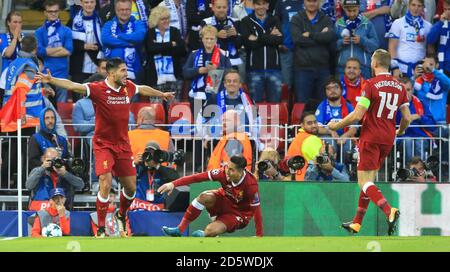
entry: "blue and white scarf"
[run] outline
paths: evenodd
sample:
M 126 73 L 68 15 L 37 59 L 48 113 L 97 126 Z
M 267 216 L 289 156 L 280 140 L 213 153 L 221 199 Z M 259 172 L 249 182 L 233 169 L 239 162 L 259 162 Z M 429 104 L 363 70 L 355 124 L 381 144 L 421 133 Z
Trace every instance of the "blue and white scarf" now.
M 147 24 L 148 20 L 148 18 L 145 5 L 143 0 L 135 0 L 136 5 L 138 10 L 140 20 Z
M 197 78 L 192 81 L 191 89 L 189 95 L 191 97 L 195 99 L 199 99 L 206 100 L 206 96 L 204 88 L 206 87 L 205 78 L 207 77 L 203 75 L 199 75 Z M 204 58 L 205 58 L 204 50 L 205 49 L 202 48 L 198 49 L 194 58 L 194 67 L 200 68 L 205 66 L 205 62 Z
M 206 5 L 205 0 L 197 0 L 197 9 L 199 12 L 202 11 L 206 11 Z
M 134 65 L 136 61 L 137 56 L 136 55 L 137 53 L 135 47 L 127 47 L 123 49 L 123 59 L 127 67 L 128 73 L 129 78 L 135 79 L 135 72 Z M 112 36 L 117 38 L 120 33 L 130 34 L 134 32 L 136 28 L 135 23 L 136 19 L 132 16 L 129 21 L 125 24 L 121 30 L 119 26 L 120 22 L 118 21 L 117 17 L 114 17 L 113 22 L 111 26 L 111 30 Z M 111 53 L 109 49 L 105 49 L 105 57 L 109 57 L 110 53 Z
M 351 34 L 354 34 L 354 32 L 360 25 L 362 21 L 363 17 L 363 16 L 360 12 L 358 15 L 354 20 L 350 20 L 344 12 L 343 19 L 346 25 L 346 29 L 348 29 Z
M 57 20 L 51 22 L 47 20 L 45 22 L 45 26 L 47 30 L 48 43 L 48 47 L 51 48 L 62 47 L 63 45 L 61 38 L 58 32 L 57 31 L 60 26 L 61 26 L 61 22 L 58 18 Z
M 226 46 L 226 48 L 220 48 L 225 51 L 225 56 L 229 58 L 232 66 L 236 66 L 242 64 L 242 60 L 239 56 L 239 53 L 235 45 L 231 39 L 228 39 Z M 215 16 L 212 16 L 212 17 L 205 19 L 207 23 L 208 24 L 216 27 L 218 31 L 222 30 L 225 25 L 229 26 L 234 27 L 232 18 L 231 17 L 227 17 L 224 25 L 218 25 L 217 20 Z
M 99 17 L 95 11 L 94 11 L 93 15 L 89 16 L 85 16 L 83 13 L 83 10 L 80 10 L 74 17 L 71 29 L 72 29 L 72 35 L 73 39 L 81 40 L 82 41 L 86 42 L 86 29 L 83 21 L 87 21 L 92 20 L 93 22 L 93 30 L 96 40 L 99 45 L 99 49 L 101 50 L 102 43 L 101 40 L 101 21 Z
M 450 46 L 449 42 L 450 40 L 450 35 L 449 20 L 444 21 L 444 22 L 440 32 L 440 38 L 438 48 L 438 55 L 437 55 L 439 63 L 439 69 L 442 73 L 444 69 L 444 65 L 446 49 Z
M 176 80 L 174 73 L 173 58 L 170 56 L 164 56 L 160 55 L 154 55 L 154 59 L 157 76 L 157 85 L 165 84 L 167 82 L 175 82 Z M 159 28 L 155 28 L 155 43 L 170 43 L 170 29 L 167 29 L 162 37 Z
M 174 27 L 180 30 L 182 38 L 183 40 L 186 36 L 187 32 L 187 30 L 186 8 L 183 0 L 180 0 L 180 4 L 179 8 L 177 8 L 173 0 L 164 0 L 164 6 L 168 8 L 170 12 L 170 26 Z
M 421 42 L 425 41 L 425 35 L 424 22 L 423 18 L 419 15 L 420 16 L 413 16 L 410 12 L 409 10 L 408 10 L 405 15 L 405 19 L 407 23 L 411 26 L 415 28 L 417 36 L 417 42 Z

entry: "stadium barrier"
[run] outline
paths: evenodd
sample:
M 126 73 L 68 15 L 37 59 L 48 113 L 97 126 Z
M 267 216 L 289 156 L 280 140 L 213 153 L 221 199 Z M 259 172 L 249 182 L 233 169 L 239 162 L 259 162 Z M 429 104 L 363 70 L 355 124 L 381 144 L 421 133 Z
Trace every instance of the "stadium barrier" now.
M 431 156 L 437 156 L 439 163 L 434 171 L 438 182 L 448 182 L 448 175 L 450 168 L 448 157 L 450 146 L 448 142 L 448 126 L 435 126 L 436 136 L 432 138 L 401 138 L 396 141 L 390 156 L 386 160 L 377 177 L 377 181 L 394 181 L 396 171 L 400 168 L 406 167 L 408 162 L 407 153 L 403 150 L 410 150 L 412 155 L 418 155 L 425 160 Z M 175 144 L 176 149 L 182 149 L 187 151 L 186 162 L 178 168 L 180 175 L 188 175 L 192 173 L 206 170 L 208 158 L 212 152 L 212 148 L 207 149 L 199 146 L 209 141 L 210 146 L 214 146 L 215 141 L 219 140 L 221 135 L 221 125 L 205 125 L 200 128 L 195 125 L 184 123 L 176 123 L 169 125 L 157 125 L 171 132 L 171 137 Z M 16 179 L 17 157 L 16 147 L 17 136 L 7 136 L 0 136 L 1 169 L 0 182 L 0 192 L 12 192 L 17 191 Z M 263 143 L 275 148 L 281 153 L 286 153 L 290 143 L 298 132 L 299 125 L 259 125 L 260 138 L 252 138 L 256 150 Z M 68 137 L 71 148 L 71 153 L 90 164 L 93 152 L 91 142 L 91 137 L 85 136 L 72 136 Z M 336 138 L 322 137 L 326 141 L 336 143 L 338 152 L 337 162 L 346 163 L 349 167 L 350 172 L 355 171 L 355 160 L 352 164 L 345 160 L 348 152 L 355 152 L 355 138 L 349 139 L 343 143 L 337 144 Z M 28 160 L 23 160 L 23 184 L 25 184 L 29 171 Z M 23 159 L 28 157 L 27 145 L 29 140 L 29 136 L 23 136 Z M 93 168 L 89 166 L 89 183 L 92 187 Z M 74 124 L 65 125 L 68 131 L 73 131 Z M 259 152 L 254 152 L 254 163 L 258 160 Z M 207 137 L 197 131 L 202 131 Z
M 161 230 L 162 226 L 166 225 L 169 226 L 176 225 L 182 220 L 183 213 L 152 212 L 144 211 L 133 211 L 129 213 L 130 227 L 134 236 L 164 236 Z M 90 212 L 82 211 L 77 212 L 71 212 L 70 220 L 71 230 L 71 236 L 91 236 L 93 235 L 90 222 Z M 17 237 L 18 231 L 18 216 L 17 211 L 0 211 L 0 237 Z M 30 227 L 27 223 L 27 219 L 36 212 L 23 211 L 22 231 L 24 236 L 28 236 Z M 187 229 L 185 233 L 187 235 Z
M 356 183 L 352 182 L 259 182 L 264 231 L 264 236 L 348 236 L 347 232 L 340 228 L 341 223 L 351 221 L 356 213 L 360 189 Z M 410 236 L 433 235 L 450 236 L 450 184 L 435 184 L 395 183 L 391 184 L 379 183 L 378 186 L 386 198 L 393 207 L 398 207 L 401 213 L 396 234 L 400 236 Z M 387 225 L 385 216 L 377 206 L 370 202 L 359 236 L 382 236 L 387 235 Z M 216 189 L 220 186 L 217 182 L 202 183 L 192 184 L 190 194 L 191 200 L 205 190 Z M 205 212 L 190 225 L 190 233 L 198 229 L 203 229 L 211 220 Z M 255 231 L 253 219 L 247 228 L 223 236 L 255 236 Z

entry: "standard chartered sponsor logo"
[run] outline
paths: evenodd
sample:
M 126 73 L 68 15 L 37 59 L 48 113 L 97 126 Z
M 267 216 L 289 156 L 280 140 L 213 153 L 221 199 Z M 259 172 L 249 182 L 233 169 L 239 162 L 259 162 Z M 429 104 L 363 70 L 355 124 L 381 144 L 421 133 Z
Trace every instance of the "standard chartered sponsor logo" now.
M 129 100 L 127 96 L 121 97 L 108 96 L 107 99 L 107 104 L 128 104 L 129 102 Z
M 441 235 L 446 236 L 450 236 L 450 204 L 450 186 L 447 184 L 439 184 L 435 185 L 435 189 L 440 195 L 440 202 L 435 209 L 435 214 L 422 214 L 423 206 L 428 205 L 434 200 L 427 194 L 423 193 L 433 185 L 421 184 L 394 184 L 391 188 L 399 193 L 399 208 L 401 212 L 399 224 L 399 236 L 416 236 L 421 235 L 422 229 L 429 228 L 440 229 Z

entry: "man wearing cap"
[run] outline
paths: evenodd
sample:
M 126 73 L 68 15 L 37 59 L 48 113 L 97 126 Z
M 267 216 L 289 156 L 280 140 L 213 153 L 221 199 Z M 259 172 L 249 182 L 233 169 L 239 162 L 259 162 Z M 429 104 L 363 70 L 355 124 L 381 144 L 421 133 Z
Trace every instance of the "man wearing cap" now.
M 66 200 L 64 190 L 61 188 L 55 188 L 50 191 L 51 197 L 50 202 L 50 206 L 43 210 L 38 211 L 35 219 L 33 225 L 31 237 L 42 237 L 41 233 L 43 228 L 47 226 L 52 223 L 56 224 L 61 227 L 62 233 L 64 235 L 70 235 L 70 212 L 65 209 L 64 204 Z
M 364 78 L 371 78 L 371 70 L 370 66 L 372 53 L 378 48 L 379 42 L 375 28 L 372 22 L 365 17 L 360 11 L 360 0 L 344 0 L 343 3 L 344 15 L 336 22 L 337 44 L 338 62 L 337 73 L 341 76 L 343 75 L 346 62 L 351 57 L 359 60 L 361 64 L 361 70 Z
M 157 190 L 160 186 L 166 183 L 171 182 L 179 178 L 177 171 L 170 167 L 161 165 L 159 162 L 155 161 L 153 157 L 155 150 L 160 150 L 160 146 L 156 141 L 151 141 L 146 144 L 143 156 L 141 155 L 136 167 L 137 167 L 137 173 L 136 196 L 134 202 L 130 205 L 130 210 L 145 210 L 152 211 L 164 209 L 164 201 L 165 195 L 158 193 Z
M 42 165 L 34 168 L 30 173 L 26 182 L 26 188 L 31 191 L 29 210 L 39 211 L 48 207 L 49 201 L 52 195 L 51 190 L 55 188 L 63 188 L 67 197 L 67 201 L 65 201 L 66 209 L 70 210 L 73 208 L 74 190 L 80 190 L 84 187 L 84 183 L 82 179 L 75 176 L 66 170 L 66 166 L 63 165 L 60 167 L 54 163 L 56 158 L 60 158 L 60 153 L 56 148 L 50 147 L 45 150 L 44 154 L 41 158 Z

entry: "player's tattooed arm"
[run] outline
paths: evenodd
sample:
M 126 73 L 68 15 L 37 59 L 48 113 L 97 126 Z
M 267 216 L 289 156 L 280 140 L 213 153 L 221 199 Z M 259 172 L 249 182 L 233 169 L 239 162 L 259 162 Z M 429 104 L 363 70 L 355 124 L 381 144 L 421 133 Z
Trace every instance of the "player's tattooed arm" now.
M 71 80 L 57 78 L 53 77 L 49 69 L 47 69 L 47 74 L 44 74 L 40 72 L 37 73 L 36 78 L 40 81 L 45 84 L 46 83 L 54 85 L 61 88 L 73 91 L 78 93 L 85 94 L 86 94 L 87 90 L 87 87 L 81 84 L 70 81 Z

